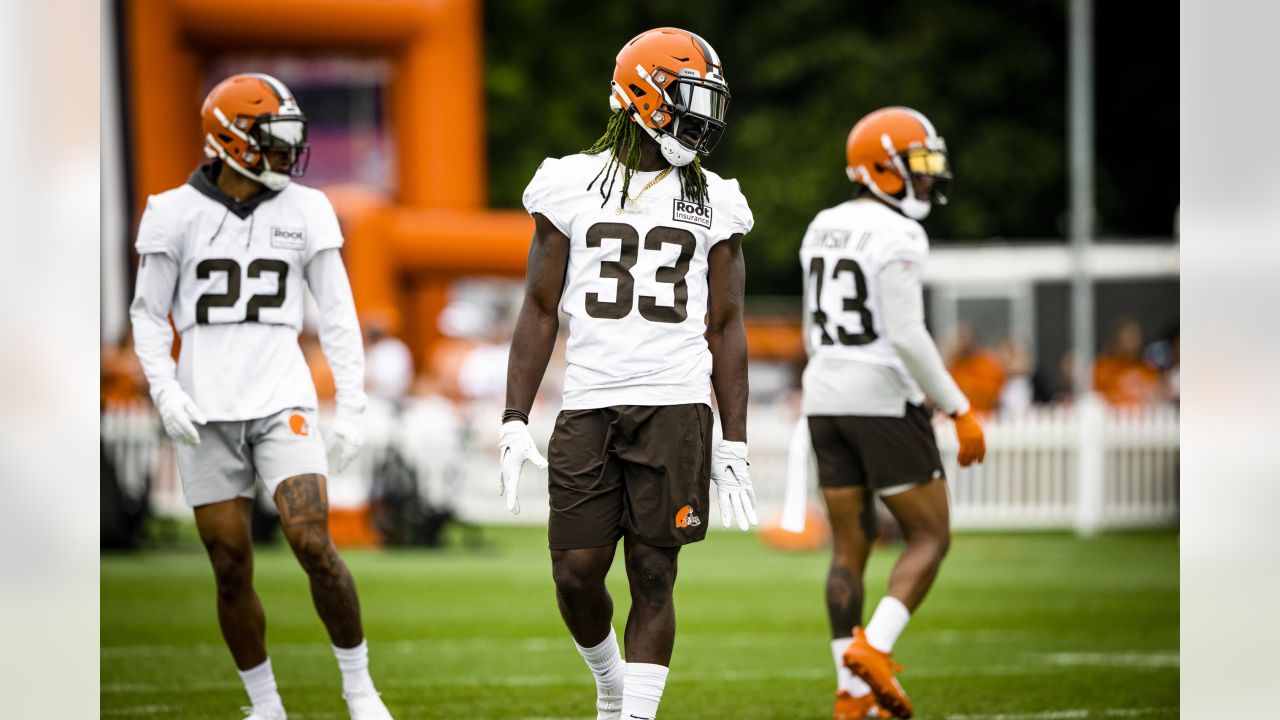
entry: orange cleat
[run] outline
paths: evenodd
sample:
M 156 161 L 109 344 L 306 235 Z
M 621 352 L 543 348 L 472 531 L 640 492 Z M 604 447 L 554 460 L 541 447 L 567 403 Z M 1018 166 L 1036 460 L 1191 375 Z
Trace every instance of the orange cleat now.
M 866 639 L 861 627 L 854 627 L 853 632 L 853 641 L 845 652 L 843 658 L 844 664 L 871 687 L 876 700 L 881 708 L 891 713 L 891 717 L 902 718 L 910 718 L 914 715 L 912 704 L 893 673 L 902 672 L 902 667 L 891 660 L 891 656 L 872 647 Z
M 880 708 L 876 703 L 874 695 L 869 694 L 859 697 L 855 697 L 845 690 L 839 690 L 836 697 L 834 712 L 834 720 L 848 720 L 889 719 L 893 717 L 890 713 Z

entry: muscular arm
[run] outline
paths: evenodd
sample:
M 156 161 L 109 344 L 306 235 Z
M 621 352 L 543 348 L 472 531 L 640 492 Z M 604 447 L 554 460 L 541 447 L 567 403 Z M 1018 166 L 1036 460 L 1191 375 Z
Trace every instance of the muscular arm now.
M 888 329 L 891 343 L 914 378 L 943 411 L 950 415 L 961 414 L 969 409 L 969 402 L 948 372 L 938 350 L 927 330 L 924 319 L 923 294 L 919 263 L 895 261 L 888 264 L 880 273 L 879 278 L 882 297 L 882 310 Z
M 743 316 L 745 276 L 745 265 L 741 249 L 742 235 L 736 234 L 717 244 L 710 250 L 708 258 L 709 310 L 706 337 L 713 358 L 712 381 L 719 409 L 724 440 L 746 442 L 746 425 L 748 390 L 746 337 Z
M 542 214 L 534 214 L 535 229 L 528 256 L 524 299 L 514 330 L 508 362 L 506 393 L 506 407 L 529 413 L 555 344 L 559 326 L 558 307 L 563 289 L 569 250 L 569 239 Z
M 179 272 L 178 264 L 165 253 L 148 253 L 143 255 L 137 278 L 136 290 L 130 309 L 136 351 L 148 381 L 153 400 L 158 404 L 161 397 L 168 388 L 177 385 L 175 364 L 172 358 L 173 333 L 168 318 L 177 285 Z

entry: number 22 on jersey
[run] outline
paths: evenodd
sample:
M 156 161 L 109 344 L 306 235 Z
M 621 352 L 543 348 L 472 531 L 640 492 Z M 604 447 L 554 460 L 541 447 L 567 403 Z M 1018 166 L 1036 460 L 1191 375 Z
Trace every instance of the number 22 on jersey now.
M 224 292 L 208 292 L 200 296 L 196 305 L 196 322 L 201 325 L 210 324 L 209 316 L 210 308 L 234 307 L 241 296 L 241 266 L 237 261 L 227 258 L 204 259 L 195 267 L 198 280 L 210 279 L 215 273 L 226 274 L 226 288 Z M 250 262 L 247 269 L 247 276 L 252 279 L 261 277 L 265 273 L 276 273 L 277 287 L 275 293 L 265 294 L 259 293 L 250 297 L 243 322 L 260 322 L 260 311 L 264 308 L 279 308 L 285 304 L 289 266 L 283 260 L 260 258 Z M 225 322 L 239 322 L 234 319 Z

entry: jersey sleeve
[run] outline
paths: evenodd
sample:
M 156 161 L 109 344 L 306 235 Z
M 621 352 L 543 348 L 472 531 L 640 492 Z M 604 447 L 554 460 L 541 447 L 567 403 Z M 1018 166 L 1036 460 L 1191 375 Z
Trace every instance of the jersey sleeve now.
M 333 375 L 336 391 L 335 403 L 343 411 L 359 414 L 365 410 L 367 399 L 364 389 L 365 356 L 358 318 L 349 281 L 342 259 L 335 248 L 325 248 L 334 252 L 320 252 L 306 267 L 306 280 L 319 308 L 319 335 L 323 351 Z
M 554 158 L 546 158 L 539 167 L 523 194 L 523 203 L 526 210 L 530 215 L 541 214 L 549 220 L 565 235 L 569 235 L 573 217 L 573 209 L 572 196 L 559 172 L 562 160 Z
M 888 265 L 894 263 L 901 263 L 907 266 L 913 266 L 922 272 L 927 258 L 929 245 L 927 235 L 922 227 L 917 223 L 912 223 L 912 227 L 906 227 L 894 233 L 883 254 L 883 265 Z
M 968 400 L 948 372 L 941 356 L 927 329 L 924 318 L 922 269 L 903 261 L 888 263 L 878 276 L 881 293 L 881 307 L 891 344 L 913 377 L 943 411 L 952 416 L 966 412 L 969 407 Z
M 327 197 L 321 192 L 316 190 L 313 210 L 310 214 L 306 253 L 304 259 L 304 265 L 308 264 L 321 251 L 329 249 L 340 249 L 344 243 L 344 238 L 336 213 Z
M 747 235 L 754 227 L 754 216 L 743 193 L 737 180 L 731 180 L 731 184 L 734 194 L 730 225 L 730 236 L 737 234 Z
M 155 196 L 150 196 L 141 220 L 135 245 L 138 254 L 143 255 L 160 253 L 168 256 L 176 262 L 181 262 L 181 235 L 174 230 L 163 205 Z

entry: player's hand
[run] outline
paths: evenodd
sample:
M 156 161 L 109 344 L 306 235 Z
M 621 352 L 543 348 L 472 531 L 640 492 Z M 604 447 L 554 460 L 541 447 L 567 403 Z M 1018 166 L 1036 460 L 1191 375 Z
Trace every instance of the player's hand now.
M 165 431 L 174 440 L 192 446 L 199 445 L 200 439 L 196 424 L 203 425 L 208 421 L 190 396 L 176 386 L 165 391 L 161 396 L 157 404 L 157 408 L 162 420 Z
M 749 475 L 748 451 L 746 443 L 722 440 L 717 446 L 712 456 L 711 478 L 716 490 L 720 511 L 720 515 L 724 528 L 730 527 L 731 517 L 736 518 L 739 529 L 745 531 L 759 523 L 755 508 L 756 502 Z
M 506 495 L 506 507 L 512 514 L 519 514 L 518 486 L 523 467 L 526 461 L 531 461 L 536 467 L 546 470 L 549 462 L 539 453 L 526 424 L 519 420 L 511 420 L 502 424 L 500 438 L 500 477 L 499 496 Z
M 959 441 L 958 462 L 962 467 L 966 467 L 976 462 L 980 463 L 984 460 L 986 448 L 984 433 L 971 408 L 954 418 L 956 433 Z
M 345 411 L 340 407 L 336 414 L 333 426 L 331 442 L 328 451 L 331 471 L 335 473 L 343 473 L 360 452 L 364 442 L 364 421 L 362 413 L 358 411 Z

